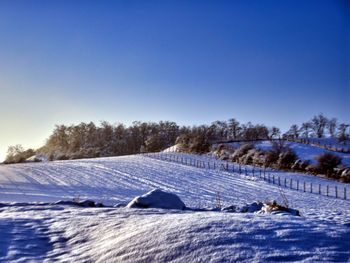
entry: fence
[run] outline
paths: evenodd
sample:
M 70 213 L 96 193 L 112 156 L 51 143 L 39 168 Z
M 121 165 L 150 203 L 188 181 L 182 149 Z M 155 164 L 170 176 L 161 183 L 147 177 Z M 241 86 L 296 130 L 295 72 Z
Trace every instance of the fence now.
M 333 144 L 329 143 L 329 144 L 326 143 L 322 144 L 319 140 L 315 139 L 292 139 L 288 138 L 290 139 L 285 139 L 288 141 L 306 144 L 314 146 L 328 150 L 336 152 L 345 153 L 350 153 L 350 147 L 345 147 L 345 145 L 339 144 Z
M 249 173 L 252 178 L 258 178 L 268 183 L 298 191 L 307 192 L 322 195 L 329 197 L 341 198 L 347 201 L 347 188 L 344 186 L 342 190 L 340 186 L 329 187 L 329 185 L 315 184 L 311 182 L 300 181 L 299 179 L 287 178 L 283 178 L 274 174 L 270 172 L 265 169 L 258 167 L 254 167 L 249 170 L 246 165 L 239 164 L 235 163 L 231 163 L 227 161 L 223 162 L 224 161 L 216 162 L 208 159 L 204 161 L 199 159 L 181 156 L 177 154 L 171 153 L 165 153 L 160 152 L 156 153 L 146 153 L 141 155 L 161 160 L 166 161 L 179 163 L 185 165 L 212 170 L 224 170 L 228 172 L 232 171 L 233 176 L 236 174 L 248 176 Z
M 220 141 L 215 143 L 218 144 L 233 143 L 235 142 L 239 143 L 248 142 L 271 141 L 277 141 L 282 140 L 310 145 L 328 150 L 336 152 L 345 153 L 349 153 L 350 155 L 350 146 L 349 144 L 331 143 L 321 143 L 321 141 L 316 138 L 304 138 L 300 139 L 286 138 L 277 138 L 279 139 L 273 138 L 269 138 L 271 139 L 265 138 L 267 139 L 263 139 L 239 140 L 234 140 Z

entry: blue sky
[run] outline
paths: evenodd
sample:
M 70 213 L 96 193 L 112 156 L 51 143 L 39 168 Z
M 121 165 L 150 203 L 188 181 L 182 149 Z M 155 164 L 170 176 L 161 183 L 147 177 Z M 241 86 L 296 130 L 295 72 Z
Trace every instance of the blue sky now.
M 121 122 L 129 125 L 133 120 L 150 121 L 168 120 L 187 125 L 209 123 L 216 120 L 226 120 L 233 117 L 242 122 L 264 123 L 269 126 L 275 125 L 285 130 L 293 123 L 299 124 L 322 112 L 329 117 L 336 117 L 342 122 L 350 123 L 349 64 L 349 4 L 345 1 L 157 1 L 31 1 L 1 0 L 0 5 L 0 160 L 4 157 L 8 146 L 19 143 L 26 147 L 37 147 L 42 145 L 56 124 L 68 124 L 106 120 L 112 123 Z

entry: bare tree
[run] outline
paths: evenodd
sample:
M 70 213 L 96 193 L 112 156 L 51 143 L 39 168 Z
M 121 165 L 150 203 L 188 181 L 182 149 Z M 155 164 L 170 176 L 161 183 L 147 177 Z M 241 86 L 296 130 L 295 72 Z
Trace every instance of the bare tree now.
M 350 125 L 349 124 L 341 123 L 338 127 L 338 140 L 341 141 L 345 141 L 349 136 L 346 131 L 349 126 L 350 128 Z
M 280 129 L 274 126 L 270 129 L 269 130 L 269 138 L 271 139 L 275 139 L 279 137 L 281 133 Z
M 328 119 L 325 117 L 324 117 L 322 113 L 318 115 L 313 117 L 313 118 L 311 121 L 312 126 L 311 127 L 318 139 L 324 137 L 324 130 L 328 122 Z
M 309 135 L 311 131 L 311 127 L 312 127 L 310 122 L 305 122 L 303 123 L 302 124 L 301 129 L 300 129 L 302 133 L 302 136 L 306 138 L 309 138 Z
M 236 119 L 232 118 L 230 119 L 229 119 L 228 123 L 229 137 L 230 135 L 231 139 L 236 140 L 238 138 L 239 132 L 241 129 L 240 124 Z
M 299 129 L 298 125 L 294 124 L 293 124 L 287 132 L 286 134 L 288 138 L 289 137 L 290 137 L 294 139 L 298 139 L 299 137 Z
M 337 119 L 335 118 L 331 118 L 333 119 L 328 120 L 327 126 L 329 134 L 331 137 L 335 137 L 335 133 L 337 125 Z

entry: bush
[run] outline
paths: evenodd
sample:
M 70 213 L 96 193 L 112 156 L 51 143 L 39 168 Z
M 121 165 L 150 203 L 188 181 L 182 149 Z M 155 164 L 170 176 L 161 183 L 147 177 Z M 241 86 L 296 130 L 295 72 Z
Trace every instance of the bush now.
M 243 144 L 240 148 L 236 150 L 232 156 L 232 160 L 234 161 L 238 161 L 240 157 L 242 157 L 248 153 L 248 151 L 254 148 L 254 144 L 250 143 L 246 143 L 248 144 Z
M 307 166 L 311 165 L 310 164 L 310 160 L 301 161 L 300 159 L 299 159 L 294 162 L 294 163 L 291 167 L 292 170 L 296 170 L 305 171 Z
M 278 168 L 281 169 L 287 169 L 291 168 L 294 163 L 295 163 L 297 159 L 297 155 L 296 154 L 292 149 L 288 149 L 288 150 L 279 154 L 278 163 Z
M 309 164 L 305 169 L 306 172 L 316 175 L 320 173 L 321 173 L 321 172 L 318 165 L 316 164 Z
M 12 146 L 8 147 L 8 153 L 4 162 L 4 164 L 19 163 L 25 162 L 26 159 L 34 155 L 35 155 L 35 151 L 32 149 L 24 150 L 22 146 L 20 145 L 15 145 L 17 146 Z
M 287 145 L 286 144 L 284 140 L 274 140 L 276 141 L 272 141 L 272 147 L 274 151 L 278 154 L 283 153 L 281 152 L 285 152 L 289 150 L 289 146 Z
M 320 172 L 325 174 L 330 177 L 332 177 L 334 170 L 337 166 L 341 164 L 342 160 L 343 159 L 339 156 L 330 152 L 326 152 L 324 153 L 319 155 L 315 157 L 315 159 L 318 163 L 317 162 L 317 166 Z
M 274 164 L 278 162 L 277 161 L 279 157 L 279 156 L 275 151 L 269 150 L 265 152 L 264 157 L 264 163 L 263 163 L 265 167 L 270 167 Z
M 196 134 L 198 135 L 192 134 L 183 134 L 177 138 L 176 142 L 180 151 L 190 153 L 194 153 L 201 154 L 209 152 L 210 146 L 207 139 L 205 135 L 201 134 Z

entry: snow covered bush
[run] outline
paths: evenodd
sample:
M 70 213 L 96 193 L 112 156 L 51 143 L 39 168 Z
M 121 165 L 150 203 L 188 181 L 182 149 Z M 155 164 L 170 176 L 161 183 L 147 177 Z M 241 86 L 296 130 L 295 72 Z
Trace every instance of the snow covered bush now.
M 245 143 L 247 144 L 243 144 L 240 148 L 236 150 L 232 156 L 232 161 L 239 161 L 239 158 L 243 156 L 248 153 L 248 151 L 254 148 L 254 144 L 252 143 Z
M 305 171 L 307 166 L 311 165 L 310 164 L 310 160 L 307 160 L 303 161 L 299 159 L 297 159 L 291 167 L 292 170 L 301 171 Z
M 334 170 L 337 166 L 341 164 L 342 160 L 342 158 L 337 155 L 330 152 L 325 152 L 315 157 L 315 159 L 317 162 L 317 166 L 320 172 L 323 173 L 328 176 L 331 177 L 334 175 Z
M 264 164 L 264 159 L 265 151 L 260 148 L 256 148 L 258 149 L 255 149 L 254 154 L 252 158 L 253 158 L 253 163 L 254 165 L 263 166 Z
M 210 146 L 206 137 L 204 134 L 192 134 L 188 133 L 180 136 L 176 139 L 176 144 L 178 145 L 178 149 L 183 152 L 190 153 L 194 153 L 201 154 L 209 152 Z
M 344 169 L 341 174 L 340 177 L 340 181 L 348 183 L 350 183 L 350 169 Z
M 279 156 L 277 164 L 279 169 L 290 169 L 297 159 L 298 158 L 296 153 L 291 149 L 288 149 L 288 150 L 279 154 Z
M 4 164 L 19 163 L 25 162 L 27 158 L 31 157 L 31 156 L 35 155 L 35 151 L 32 149 L 31 149 L 23 150 L 25 149 L 21 146 L 23 145 L 16 145 L 14 146 L 9 146 L 8 148 L 7 155 L 5 159 Z
M 274 165 L 277 161 L 279 157 L 279 156 L 275 151 L 271 150 L 267 150 L 267 152 L 266 150 L 264 154 L 263 165 L 266 167 L 270 167 Z
M 218 158 L 222 160 L 229 160 L 232 155 L 235 151 L 235 149 L 231 147 L 228 147 L 222 144 L 218 144 L 220 145 L 214 146 L 211 150 L 213 158 L 214 157 Z
M 247 153 L 239 157 L 239 162 L 245 164 L 252 164 L 253 162 L 253 158 L 255 151 L 255 149 L 249 149 Z

